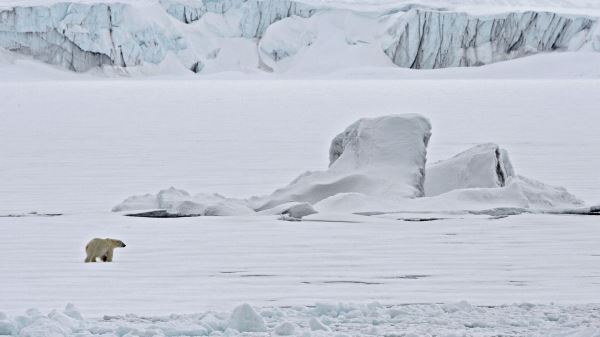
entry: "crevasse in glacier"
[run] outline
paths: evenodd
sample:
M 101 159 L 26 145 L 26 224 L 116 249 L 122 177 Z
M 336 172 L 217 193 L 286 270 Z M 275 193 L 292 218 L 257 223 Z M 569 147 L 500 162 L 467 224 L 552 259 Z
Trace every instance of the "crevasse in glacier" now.
M 59 3 L 51 6 L 17 7 L 11 9 L 0 11 L 0 47 L 28 55 L 48 63 L 60 65 L 74 71 L 85 71 L 91 68 L 106 65 L 113 65 L 127 67 L 139 65 L 143 62 L 158 63 L 164 59 L 168 51 L 178 52 L 186 47 L 182 36 L 176 31 L 155 22 L 150 18 L 144 18 L 142 12 L 134 10 L 130 5 L 116 3 L 112 4 L 95 4 Z
M 419 10 L 410 11 L 401 17 L 390 32 L 394 42 L 386 48 L 386 52 L 396 65 L 403 67 L 432 69 L 437 68 L 483 65 L 536 53 L 556 50 L 577 49 L 581 47 L 594 26 L 595 20 L 587 17 L 562 15 L 549 12 L 519 12 L 479 17 L 461 13 Z

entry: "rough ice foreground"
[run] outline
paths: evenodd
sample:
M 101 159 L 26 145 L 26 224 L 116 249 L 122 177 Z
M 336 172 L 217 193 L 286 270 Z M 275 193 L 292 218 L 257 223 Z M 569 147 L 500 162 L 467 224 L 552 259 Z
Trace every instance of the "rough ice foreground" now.
M 199 195 L 192 197 L 188 192 L 172 188 L 160 191 L 157 195 L 132 196 L 113 208 L 115 212 L 159 209 L 163 211 L 137 212 L 137 216 L 166 217 L 215 215 L 247 215 L 257 211 L 261 214 L 296 214 L 291 218 L 300 218 L 320 211 L 337 213 L 410 211 L 429 212 L 466 212 L 509 208 L 524 211 L 547 211 L 560 212 L 566 209 L 573 211 L 583 206 L 583 202 L 563 188 L 550 186 L 515 174 L 507 152 L 495 144 L 482 144 L 467 150 L 449 159 L 440 161 L 426 167 L 426 150 L 431 134 L 431 126 L 428 120 L 417 114 L 406 114 L 360 119 L 334 138 L 331 143 L 329 153 L 330 166 L 326 171 L 306 172 L 287 185 L 264 197 L 254 197 L 247 200 L 228 199 L 219 195 Z M 585 209 L 576 210 L 585 213 Z
M 448 304 L 414 304 L 395 306 L 385 306 L 377 302 L 362 305 L 350 304 L 317 304 L 310 307 L 267 307 L 256 310 L 247 304 L 240 305 L 231 312 L 208 311 L 194 314 L 161 316 L 117 315 L 107 315 L 100 319 L 85 319 L 71 303 L 63 310 L 54 310 L 45 315 L 35 308 L 15 317 L 8 317 L 0 312 L 0 333 L 18 336 L 87 336 L 91 335 L 116 336 L 298 336 L 306 337 L 319 336 L 353 337 L 368 336 L 440 336 L 444 337 L 465 336 L 481 337 L 485 336 L 574 337 L 597 337 L 600 333 L 600 317 L 597 312 L 600 306 L 596 305 L 581 306 L 516 304 L 493 307 L 474 306 L 465 301 Z
M 190 0 L 154 0 L 114 2 L 79 1 L 62 3 L 48 2 L 5 2 L 0 9 L 0 47 L 75 71 L 85 71 L 99 67 L 116 68 L 116 73 L 137 74 L 136 67 L 159 64 L 171 74 L 221 72 L 226 71 L 319 73 L 325 70 L 368 66 L 425 69 L 482 65 L 540 53 L 558 51 L 599 51 L 600 47 L 597 10 L 574 9 L 529 4 L 516 8 L 508 6 L 493 7 L 486 12 L 482 6 L 467 13 L 452 4 L 404 4 L 364 7 L 313 1 L 275 0 L 234 0 L 212 1 Z

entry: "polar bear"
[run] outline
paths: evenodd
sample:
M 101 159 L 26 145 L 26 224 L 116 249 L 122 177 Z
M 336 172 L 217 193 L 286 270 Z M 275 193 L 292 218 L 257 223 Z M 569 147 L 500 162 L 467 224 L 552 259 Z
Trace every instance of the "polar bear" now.
M 127 247 L 122 241 L 108 238 L 104 239 L 98 238 L 94 238 L 85 246 L 87 256 L 84 262 L 95 262 L 99 256 L 103 262 L 112 262 L 113 256 L 113 252 L 114 248 Z

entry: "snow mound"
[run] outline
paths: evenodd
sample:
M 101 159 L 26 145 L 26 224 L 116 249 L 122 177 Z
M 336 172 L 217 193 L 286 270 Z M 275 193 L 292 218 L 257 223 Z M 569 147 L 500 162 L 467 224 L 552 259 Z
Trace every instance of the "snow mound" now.
M 199 194 L 192 196 L 186 191 L 170 187 L 171 188 L 159 191 L 156 195 L 150 194 L 129 197 L 112 209 L 113 212 L 130 211 L 157 210 L 155 209 L 164 210 L 169 214 L 181 216 L 221 216 L 244 215 L 255 213 L 252 209 L 248 207 L 245 201 L 230 198 L 226 198 L 217 194 Z
M 502 149 L 496 144 L 489 143 L 475 146 L 449 159 L 437 162 L 427 166 L 426 170 L 425 191 L 425 196 L 435 196 L 455 189 L 472 188 L 483 188 L 504 187 L 508 179 L 514 175 L 514 171 L 506 150 Z
M 260 315 L 248 304 L 242 304 L 234 309 L 233 313 L 231 315 L 229 323 L 228 328 L 234 329 L 240 332 L 262 332 L 266 331 L 265 323 Z
M 328 171 L 309 172 L 300 176 L 287 186 L 262 199 L 262 205 L 257 208 L 263 210 L 290 202 L 305 202 L 313 204 L 332 196 L 342 193 L 357 193 L 366 197 L 373 197 L 396 200 L 424 196 L 424 171 L 426 156 L 426 147 L 429 140 L 431 127 L 427 119 L 415 114 L 403 114 L 358 120 L 333 139 L 329 152 L 330 164 Z

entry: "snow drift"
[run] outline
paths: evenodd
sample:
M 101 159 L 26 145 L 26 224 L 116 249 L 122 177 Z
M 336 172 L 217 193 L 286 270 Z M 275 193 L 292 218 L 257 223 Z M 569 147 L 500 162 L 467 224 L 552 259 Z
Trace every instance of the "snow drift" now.
M 127 68 L 166 62 L 165 67 L 172 69 L 169 54 L 191 72 L 209 73 L 232 70 L 285 72 L 295 68 L 299 71 L 331 71 L 336 68 L 374 66 L 426 69 L 482 65 L 543 52 L 559 51 L 600 50 L 597 17 L 530 10 L 523 12 L 508 9 L 505 13 L 473 14 L 420 6 L 383 7 L 374 9 L 347 8 L 321 3 L 317 5 L 291 0 L 231 0 L 215 1 L 193 0 L 161 0 L 153 1 L 116 3 L 112 2 L 68 2 L 43 5 L 7 6 L 0 10 L 0 47 L 78 72 L 100 67 Z
M 328 170 L 304 173 L 286 186 L 275 191 L 270 195 L 243 200 L 227 198 L 217 194 L 200 194 L 192 196 L 188 192 L 171 187 L 158 193 L 130 197 L 114 207 L 112 211 L 149 211 L 136 215 L 160 217 L 258 214 L 265 215 L 283 215 L 291 221 L 319 212 L 340 212 L 344 213 L 413 211 L 418 212 L 449 212 L 482 211 L 507 208 L 514 209 L 544 211 L 567 211 L 582 210 L 583 202 L 563 188 L 551 186 L 517 175 L 509 158 L 507 151 L 492 143 L 477 145 L 453 157 L 426 166 L 427 145 L 431 134 L 431 126 L 427 118 L 414 114 L 405 114 L 361 119 L 351 125 L 333 139 L 329 151 L 330 164 Z

